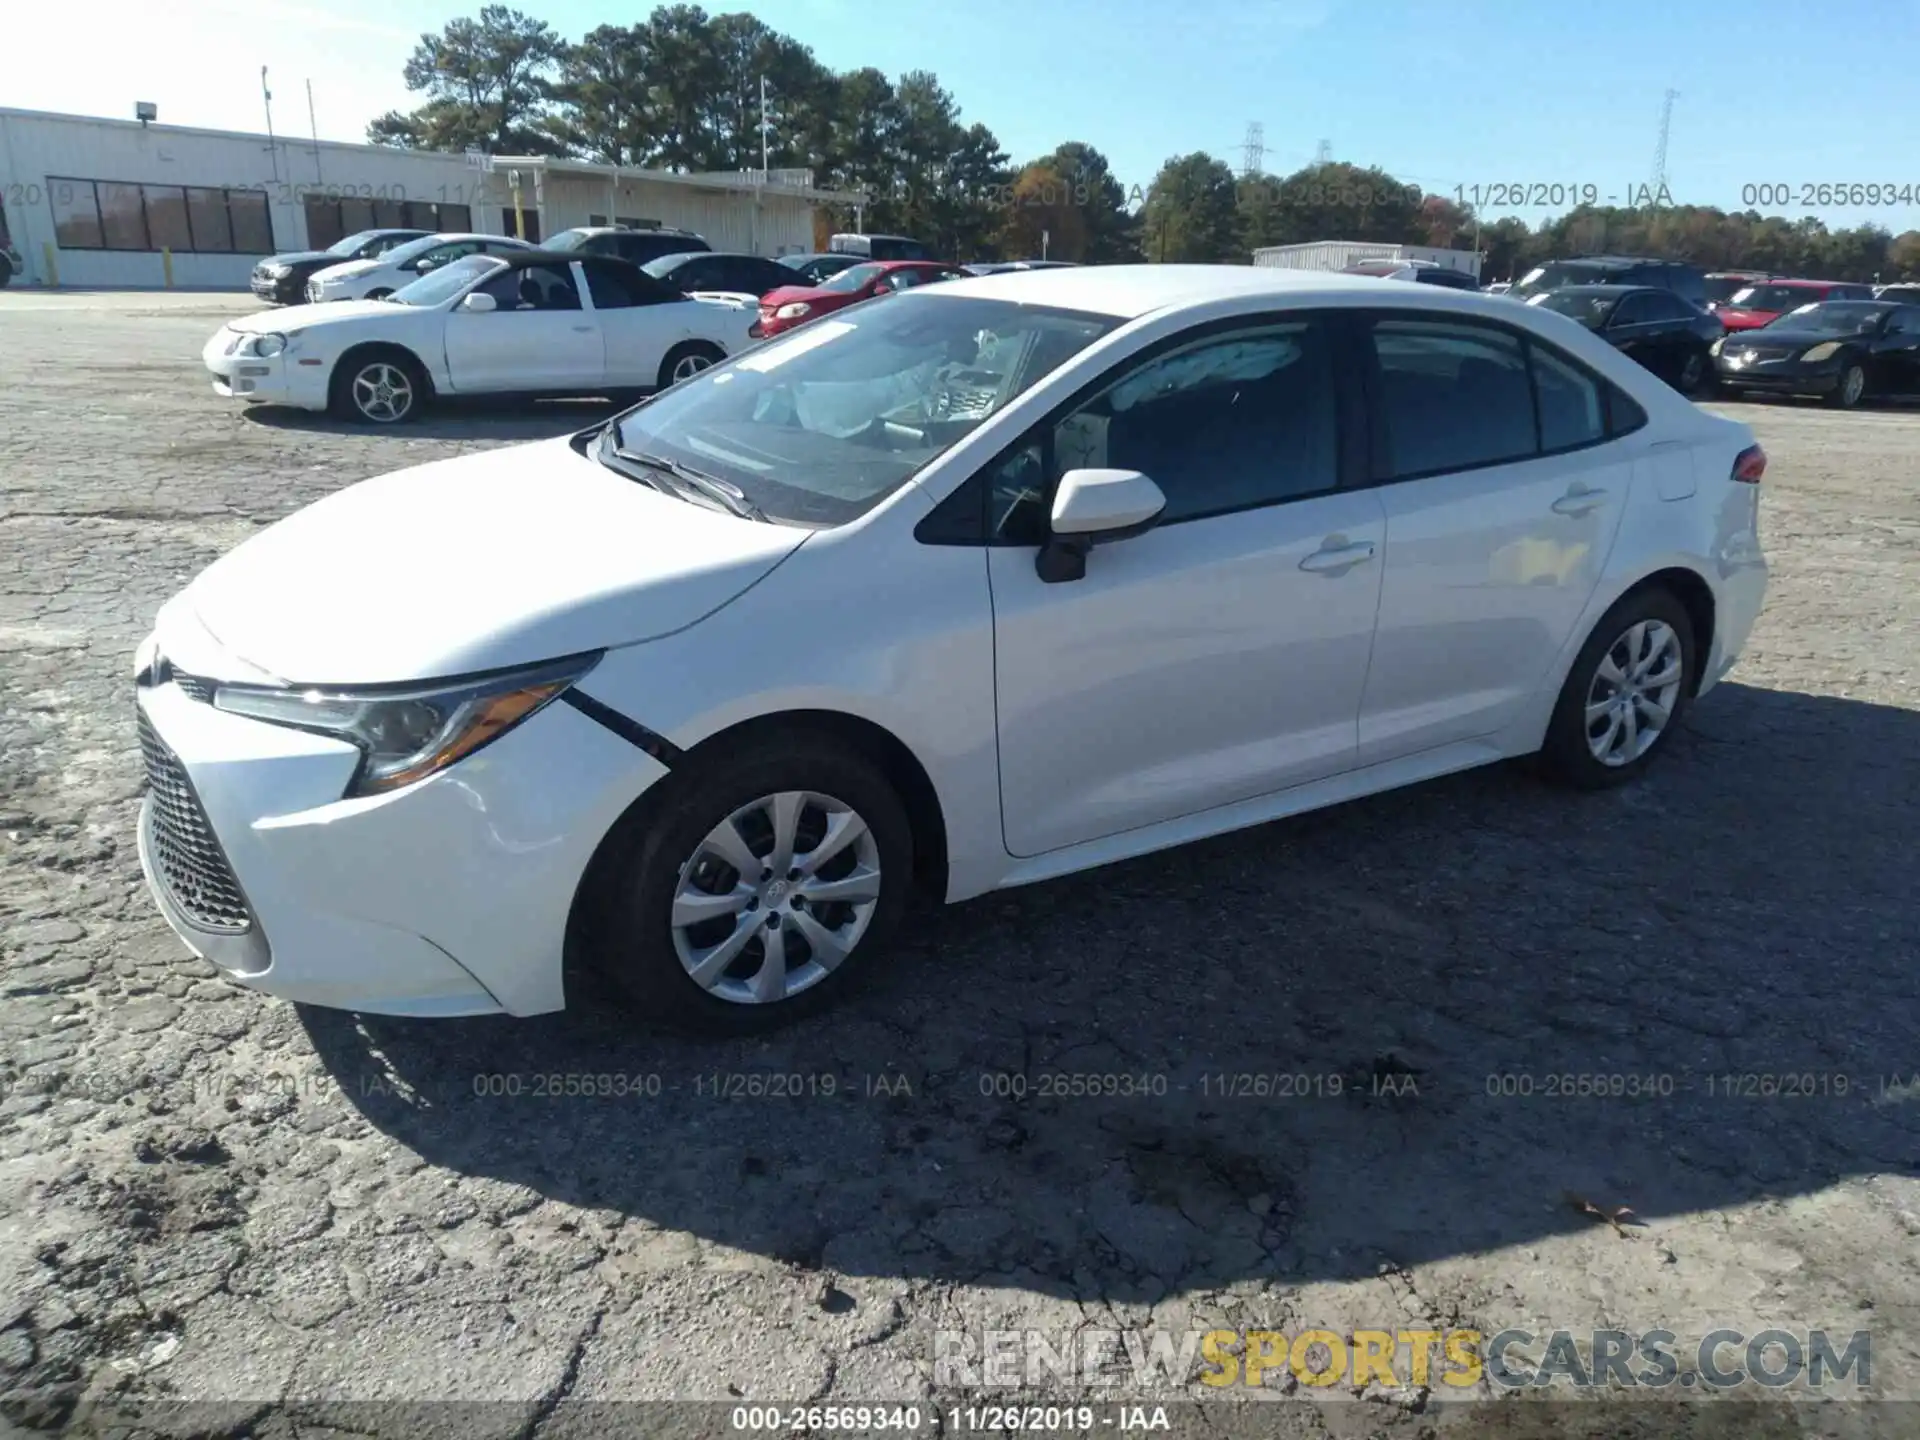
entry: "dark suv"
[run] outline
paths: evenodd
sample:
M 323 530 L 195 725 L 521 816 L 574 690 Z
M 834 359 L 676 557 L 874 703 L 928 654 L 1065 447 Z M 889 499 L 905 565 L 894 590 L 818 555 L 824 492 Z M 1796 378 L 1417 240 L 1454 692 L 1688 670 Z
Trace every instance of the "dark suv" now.
M 696 233 L 676 228 L 638 229 L 620 227 L 588 226 L 565 230 L 544 243 L 542 248 L 551 251 L 568 251 L 616 257 L 640 266 L 667 255 L 711 250 L 709 243 Z
M 1706 301 L 1705 274 L 1701 267 L 1685 262 L 1633 256 L 1596 255 L 1549 261 L 1532 270 L 1513 286 L 1509 297 L 1522 300 L 1571 285 L 1596 285 L 1650 287 L 1668 290 L 1702 309 Z

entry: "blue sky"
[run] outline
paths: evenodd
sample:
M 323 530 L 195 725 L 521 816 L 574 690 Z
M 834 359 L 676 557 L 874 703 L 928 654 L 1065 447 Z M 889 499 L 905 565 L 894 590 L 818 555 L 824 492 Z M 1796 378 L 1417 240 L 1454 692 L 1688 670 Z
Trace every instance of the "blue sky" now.
M 1748 0 L 1737 7 L 1645 0 L 1574 6 L 1470 0 L 1156 0 L 750 0 L 709 10 L 745 9 L 808 44 L 833 68 L 934 69 L 968 119 L 986 122 L 1018 160 L 1074 138 L 1106 152 L 1124 184 L 1144 187 L 1165 157 L 1203 148 L 1238 166 L 1249 121 L 1264 124 L 1268 169 L 1282 174 L 1309 161 L 1324 138 L 1335 158 L 1382 166 L 1429 191 L 1504 184 L 1588 186 L 1622 199 L 1650 178 L 1664 91 L 1678 89 L 1667 160 L 1673 199 L 1740 209 L 1745 185 L 1789 186 L 1794 204 L 1764 208 L 1844 226 L 1872 220 L 1896 231 L 1920 227 L 1920 204 L 1801 206 L 1800 185 L 1866 181 L 1920 190 L 1920 0 Z M 310 78 L 322 138 L 359 139 L 372 114 L 412 104 L 399 72 L 418 34 L 480 5 L 358 0 L 90 0 L 82 32 L 73 9 L 20 5 L 6 23 L 7 73 L 0 104 L 126 116 L 137 98 L 158 101 L 165 122 L 260 129 L 259 66 L 271 66 L 277 129 L 305 133 Z M 648 0 L 617 11 L 583 0 L 522 4 L 572 38 L 599 23 L 643 17 Z M 1535 222 L 1553 209 L 1515 211 Z

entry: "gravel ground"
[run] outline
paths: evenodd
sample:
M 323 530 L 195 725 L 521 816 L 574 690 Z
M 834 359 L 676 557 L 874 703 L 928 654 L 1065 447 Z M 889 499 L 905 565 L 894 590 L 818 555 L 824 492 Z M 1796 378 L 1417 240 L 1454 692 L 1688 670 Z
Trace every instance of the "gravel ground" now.
M 1876 1398 L 1920 1399 L 1920 1086 L 1920 909 L 1920 413 L 1729 405 L 1770 451 L 1762 534 L 1775 564 L 1773 593 L 1741 668 L 1699 707 L 1647 784 L 1619 794 L 1573 797 L 1496 768 L 944 911 L 907 940 L 850 1008 L 772 1040 L 701 1046 L 652 1033 L 601 1005 L 531 1021 L 408 1022 L 300 1009 L 233 987 L 181 950 L 144 894 L 132 835 L 142 777 L 131 724 L 131 655 L 158 605 L 219 552 L 308 501 L 379 471 L 564 430 L 604 407 L 550 404 L 434 414 L 399 434 L 352 432 L 316 418 L 239 413 L 208 390 L 198 348 L 242 296 L 0 295 L 0 1387 L 6 1421 L 53 1430 L 110 1402 L 225 1402 L 168 1423 L 193 1433 L 258 1434 L 301 1414 L 354 1433 L 593 1434 L 612 1424 L 600 1400 L 969 1404 L 1096 1393 L 1041 1374 L 1014 1392 L 933 1368 L 942 1333 L 1038 1332 L 1054 1345 L 1097 1331 L 1469 1329 L 1869 1330 Z M 1767 1436 L 1801 1433 L 1799 1415 L 1888 1435 L 1920 1432 L 1920 1406 L 1767 1406 L 1649 1404 L 1648 1394 L 1469 1413 L 1449 1390 L 1373 1383 L 1259 1410 L 1260 1434 L 1521 1433 Z M 1097 1393 L 1160 1402 L 1209 1397 L 1174 1421 L 1221 1433 L 1246 1409 L 1182 1375 Z M 629 1076 L 626 1097 L 536 1095 L 544 1075 Z M 725 1430 L 726 1409 L 635 1412 L 649 1429 Z M 1808 1077 L 1816 1093 L 1726 1094 L 1726 1074 Z M 1550 1096 L 1557 1076 L 1621 1076 L 1640 1096 Z M 1222 1097 L 1213 1076 L 1300 1075 L 1285 1095 Z M 1052 1076 L 1120 1076 L 1115 1095 L 1041 1094 Z M 786 1076 L 791 1095 L 726 1095 L 732 1076 Z M 463 1401 L 401 1420 L 368 1402 Z M 1635 1212 L 1619 1234 L 1568 1197 Z

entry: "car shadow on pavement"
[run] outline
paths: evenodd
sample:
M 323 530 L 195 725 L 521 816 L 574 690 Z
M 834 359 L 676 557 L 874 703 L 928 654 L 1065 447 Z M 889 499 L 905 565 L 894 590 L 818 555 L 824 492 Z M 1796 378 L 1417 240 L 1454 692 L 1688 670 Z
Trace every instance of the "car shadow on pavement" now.
M 597 399 L 558 399 L 507 397 L 440 399 L 413 419 L 392 427 L 360 424 L 292 407 L 272 405 L 249 406 L 241 413 L 246 421 L 272 429 L 349 437 L 405 439 L 530 441 L 564 436 L 612 417 L 631 403 Z
M 371 1123 L 432 1163 L 789 1263 L 849 1275 L 980 1280 L 1049 1294 L 1147 1302 L 1262 1277 L 1288 1283 L 1359 1278 L 1601 1224 L 1578 1205 L 1629 1206 L 1643 1222 L 1815 1192 L 1853 1174 L 1920 1173 L 1920 1096 L 1893 1088 L 1920 1070 L 1912 857 L 1920 851 L 1920 711 L 1728 684 L 1705 699 L 1644 784 L 1589 796 L 1545 788 L 1517 765 L 1475 772 L 918 917 L 860 995 L 836 1012 L 766 1039 L 704 1043 L 655 1033 L 589 995 L 568 1014 L 527 1020 L 410 1021 L 303 1011 L 322 1063 Z

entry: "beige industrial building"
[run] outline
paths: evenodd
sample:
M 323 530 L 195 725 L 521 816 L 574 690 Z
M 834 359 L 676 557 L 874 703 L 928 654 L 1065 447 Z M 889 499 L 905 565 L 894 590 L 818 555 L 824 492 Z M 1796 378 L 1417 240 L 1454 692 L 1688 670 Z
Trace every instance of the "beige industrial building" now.
M 21 261 L 14 285 L 244 289 L 255 261 L 270 253 L 322 248 L 357 229 L 393 226 L 522 234 L 533 241 L 581 224 L 669 225 L 696 231 L 715 249 L 775 256 L 815 249 L 815 211 L 824 205 L 857 206 L 865 196 L 816 188 L 809 170 L 686 174 L 536 157 L 480 157 L 0 108 L 0 244 L 9 244 Z

